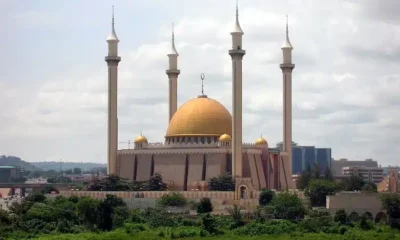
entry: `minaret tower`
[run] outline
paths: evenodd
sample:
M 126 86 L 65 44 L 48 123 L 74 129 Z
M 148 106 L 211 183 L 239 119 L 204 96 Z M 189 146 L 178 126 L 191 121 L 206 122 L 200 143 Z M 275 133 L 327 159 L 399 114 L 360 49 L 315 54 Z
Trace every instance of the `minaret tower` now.
M 174 25 L 172 25 L 172 43 L 170 53 L 167 55 L 169 59 L 169 69 L 165 71 L 168 76 L 169 82 L 169 120 L 170 122 L 177 109 L 177 85 L 178 75 L 180 74 L 180 70 L 178 68 L 178 62 L 177 60 L 179 55 L 175 47 L 174 38 Z
M 114 23 L 114 8 L 113 6 L 112 21 L 112 27 L 111 32 L 107 39 L 108 45 L 108 55 L 104 58 L 108 66 L 108 139 L 107 155 L 108 165 L 108 174 L 115 174 L 117 169 L 116 170 L 116 165 L 118 145 L 118 128 L 117 107 L 118 73 L 118 64 L 122 58 L 118 56 L 118 46 L 119 40 L 115 32 Z
M 292 52 L 293 48 L 289 40 L 288 20 L 286 15 L 286 39 L 282 47 L 283 57 L 283 63 L 279 65 L 282 70 L 283 76 L 283 152 L 285 152 L 287 159 L 285 166 L 286 175 L 288 179 L 287 178 L 289 186 L 292 181 L 292 72 L 295 66 L 292 62 Z
M 232 37 L 232 49 L 228 51 L 232 59 L 232 115 L 233 113 L 232 122 L 232 175 L 236 177 L 242 177 L 243 172 L 242 169 L 242 59 L 246 52 L 242 48 L 242 40 L 243 32 L 240 26 L 239 21 L 238 8 L 238 4 L 236 4 L 236 19 L 234 28 L 231 33 Z

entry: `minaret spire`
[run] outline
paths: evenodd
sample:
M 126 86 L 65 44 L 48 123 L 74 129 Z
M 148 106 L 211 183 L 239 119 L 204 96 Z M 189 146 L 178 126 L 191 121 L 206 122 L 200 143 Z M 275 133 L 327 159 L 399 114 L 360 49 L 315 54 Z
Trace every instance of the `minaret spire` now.
M 121 59 L 118 55 L 118 45 L 119 41 L 115 33 L 114 23 L 114 8 L 113 6 L 112 17 L 112 27 L 110 35 L 107 39 L 108 45 L 108 55 L 104 58 L 108 66 L 108 112 L 107 141 L 108 146 L 107 148 L 108 174 L 116 174 L 118 171 L 116 161 L 117 163 L 118 141 L 118 119 L 117 114 L 118 102 L 117 104 L 118 96 L 118 65 Z
M 175 47 L 174 25 L 174 23 L 172 23 L 172 31 L 171 48 L 170 53 L 167 54 L 167 55 L 169 59 L 169 67 L 166 71 L 167 76 L 168 74 L 169 84 L 169 121 L 171 120 L 174 114 L 177 110 L 177 85 L 178 75 L 180 74 L 180 70 L 178 68 L 178 57 L 179 55 Z
M 112 6 L 112 25 L 111 34 L 110 32 L 108 39 L 107 37 L 107 41 L 115 41 L 119 42 L 119 40 L 115 32 L 115 26 L 114 11 L 114 6 Z
M 239 178 L 243 176 L 242 149 L 242 92 L 242 59 L 246 52 L 242 46 L 242 40 L 243 32 L 240 26 L 239 21 L 239 15 L 238 2 L 236 2 L 236 17 L 234 30 L 231 32 L 232 40 L 232 49 L 229 50 L 229 54 L 232 59 L 232 175 Z
M 286 38 L 284 43 L 282 47 L 282 49 L 293 49 L 293 48 L 290 42 L 289 38 L 289 34 L 288 19 L 288 15 L 286 15 Z
M 283 54 L 283 61 L 280 67 L 282 71 L 283 79 L 283 149 L 282 153 L 284 168 L 282 168 L 285 172 L 280 176 L 286 176 L 286 180 L 282 181 L 283 185 L 282 189 L 288 189 L 293 188 L 292 179 L 292 72 L 295 66 L 292 62 L 292 52 L 293 48 L 289 40 L 288 20 L 286 15 L 286 39 L 284 44 L 281 49 Z

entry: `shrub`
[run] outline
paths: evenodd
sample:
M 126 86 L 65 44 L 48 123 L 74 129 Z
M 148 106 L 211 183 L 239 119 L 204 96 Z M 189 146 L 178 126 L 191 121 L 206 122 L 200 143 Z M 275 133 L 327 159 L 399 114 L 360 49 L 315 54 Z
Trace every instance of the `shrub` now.
M 243 227 L 238 228 L 234 230 L 234 234 L 239 235 L 257 236 L 262 235 L 279 235 L 288 234 L 293 232 L 297 229 L 295 224 L 285 220 L 272 220 L 264 223 L 258 223 L 254 222 L 250 223 Z
M 208 213 L 213 211 L 213 208 L 210 198 L 202 198 L 198 204 L 197 205 L 197 212 L 200 213 Z
M 269 189 L 263 189 L 260 194 L 259 199 L 259 204 L 260 206 L 264 206 L 270 203 L 275 195 L 275 192 L 273 190 Z
M 166 209 L 156 208 L 147 208 L 144 213 L 144 217 L 149 226 L 154 227 L 174 227 L 178 225 L 174 218 L 169 215 L 165 210 Z
M 206 231 L 211 234 L 215 234 L 219 233 L 216 223 L 215 218 L 208 213 L 202 217 L 202 228 Z
M 183 206 L 187 204 L 187 200 L 185 198 L 181 193 L 175 192 L 172 192 L 165 194 L 160 198 L 158 202 L 160 205 L 167 206 Z
M 292 220 L 301 219 L 303 218 L 305 213 L 305 209 L 303 203 L 299 197 L 295 194 L 287 192 L 283 192 L 278 194 L 272 199 L 272 200 L 270 204 L 271 208 L 268 209 L 268 213 L 273 215 L 278 219 L 283 219 Z
M 235 189 L 235 183 L 233 178 L 232 175 L 228 174 L 225 174 L 220 176 L 211 178 L 208 182 L 208 186 L 210 191 L 234 191 Z
M 345 210 L 344 209 L 341 209 L 337 210 L 334 217 L 334 221 L 337 222 L 338 222 L 343 225 L 346 224 L 347 220 L 347 214 Z
M 148 226 L 144 224 L 130 223 L 125 223 L 124 226 L 125 232 L 129 234 L 132 234 L 148 230 Z

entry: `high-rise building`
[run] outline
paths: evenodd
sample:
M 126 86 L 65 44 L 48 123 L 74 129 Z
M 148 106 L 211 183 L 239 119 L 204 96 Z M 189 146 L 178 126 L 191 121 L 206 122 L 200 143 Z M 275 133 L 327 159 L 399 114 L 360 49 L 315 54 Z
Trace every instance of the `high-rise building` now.
M 373 182 L 377 184 L 381 182 L 384 178 L 383 173 L 383 168 L 381 167 L 375 167 L 355 166 L 352 166 L 348 167 L 344 167 L 342 168 L 342 172 L 343 176 L 359 175 L 363 177 L 364 181 L 369 182 Z
M 364 167 L 377 168 L 378 166 L 378 162 L 371 159 L 361 160 L 349 160 L 345 158 L 341 158 L 343 159 L 332 161 L 332 171 L 334 176 L 336 177 L 340 177 L 344 176 L 343 172 L 343 168 L 346 167 Z
M 301 146 L 294 142 L 292 144 L 292 173 L 295 175 L 302 174 L 300 173 L 309 167 L 312 169 L 314 168 L 316 163 L 319 166 L 321 174 L 322 172 L 323 174 L 327 167 L 331 167 L 331 161 L 332 157 L 331 148 L 317 148 L 314 146 Z M 282 149 L 282 144 L 281 142 L 277 144 L 277 149 Z

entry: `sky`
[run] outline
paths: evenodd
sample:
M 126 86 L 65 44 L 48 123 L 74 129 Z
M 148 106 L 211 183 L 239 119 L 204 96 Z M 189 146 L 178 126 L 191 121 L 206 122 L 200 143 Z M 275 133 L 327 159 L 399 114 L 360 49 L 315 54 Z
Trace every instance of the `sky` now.
M 0 53 L 0 154 L 18 156 L 27 161 L 65 161 L 106 162 L 107 67 L 104 58 L 107 53 L 107 37 L 111 29 L 111 8 L 115 5 L 116 32 L 120 40 L 119 49 L 122 60 L 119 65 L 119 148 L 128 148 L 127 140 L 132 140 L 142 132 L 150 142 L 162 142 L 168 125 L 168 79 L 165 71 L 168 67 L 172 21 L 175 26 L 176 49 L 179 53 L 178 106 L 201 93 L 200 73 L 205 73 L 205 94 L 219 101 L 231 111 L 232 95 L 231 59 L 228 53 L 235 16 L 235 0 L 206 0 L 198 1 L 176 0 L 108 0 L 64 1 L 42 0 L 0 0 Z M 262 134 L 272 147 L 282 139 L 282 76 L 279 64 L 282 60 L 281 48 L 285 37 L 286 13 L 289 17 L 290 40 L 293 46 L 293 61 L 296 65 L 293 74 L 293 140 L 300 145 L 332 148 L 332 157 L 359 160 L 373 158 L 383 165 L 398 165 L 400 153 L 400 51 L 400 0 L 346 0 L 340 1 L 298 0 L 239 0 L 240 23 L 244 32 L 243 47 L 246 51 L 243 62 L 243 140 L 251 143 Z

